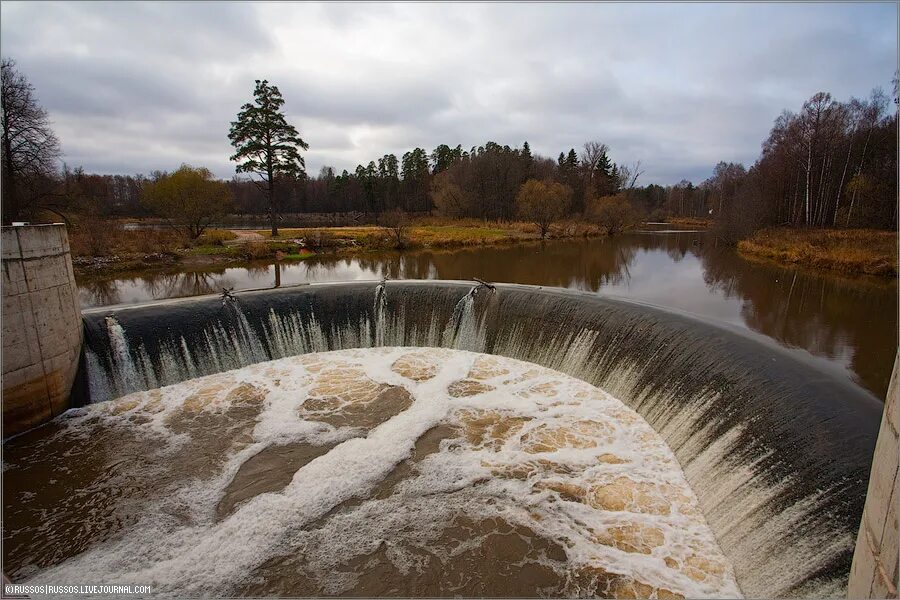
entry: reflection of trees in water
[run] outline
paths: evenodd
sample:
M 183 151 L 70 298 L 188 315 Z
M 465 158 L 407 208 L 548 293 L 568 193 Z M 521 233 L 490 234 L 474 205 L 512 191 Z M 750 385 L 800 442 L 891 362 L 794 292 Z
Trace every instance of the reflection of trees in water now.
M 77 282 L 80 298 L 81 305 L 101 306 L 118 304 L 121 303 L 121 280 L 111 279 L 106 280 L 86 281 Z
M 441 251 L 367 253 L 351 259 L 332 257 L 321 257 L 313 261 L 309 275 L 318 278 L 324 273 L 335 272 L 344 262 L 348 268 L 355 264 L 358 270 L 371 273 L 374 278 L 385 276 L 392 279 L 457 279 L 470 280 L 474 277 L 491 281 L 576 288 L 595 291 L 606 285 L 626 284 L 631 278 L 630 267 L 639 251 L 663 250 L 673 256 L 673 260 L 680 260 L 691 247 L 691 238 L 674 239 L 674 234 L 656 236 L 638 235 L 624 235 L 611 238 L 484 247 Z
M 805 349 L 814 354 L 845 361 L 860 378 L 864 386 L 883 398 L 886 390 L 893 362 L 893 350 L 897 344 L 897 294 L 892 282 L 850 279 L 744 260 L 732 250 L 708 248 L 700 253 L 704 266 L 704 280 L 710 289 L 742 300 L 742 315 L 748 327 L 775 339 L 786 345 Z
M 199 271 L 179 273 L 160 274 L 141 278 L 145 289 L 154 299 L 208 294 L 219 292 L 224 287 L 232 287 L 233 285 L 228 278 L 224 277 L 224 270 L 218 271 Z
M 117 304 L 122 302 L 122 291 L 129 285 L 139 289 L 147 299 L 160 299 L 217 293 L 224 287 L 234 287 L 231 279 L 225 276 L 225 270 L 211 270 L 174 273 L 150 273 L 137 277 L 79 282 L 79 286 L 83 304 L 98 306 Z
M 416 265 L 416 272 L 443 279 L 471 279 L 475 277 L 489 281 L 506 282 L 576 288 L 596 291 L 604 285 L 622 283 L 630 278 L 628 267 L 633 261 L 636 254 L 635 247 L 604 239 L 580 243 L 560 243 L 556 242 L 464 251 L 453 253 L 430 253 L 420 257 L 422 263 Z
M 793 270 L 744 260 L 729 248 L 718 248 L 702 233 L 689 232 L 662 234 L 627 234 L 606 238 L 472 248 L 450 251 L 384 252 L 347 256 L 325 255 L 290 265 L 291 281 L 323 281 L 354 277 L 403 279 L 482 279 L 490 281 L 577 288 L 594 291 L 631 282 L 631 269 L 640 254 L 664 254 L 677 264 L 689 255 L 699 259 L 709 295 L 701 289 L 682 301 L 697 301 L 695 312 L 705 313 L 704 302 L 720 303 L 722 297 L 740 299 L 742 316 L 747 326 L 788 346 L 798 347 L 848 364 L 867 388 L 882 396 L 885 391 L 897 342 L 896 329 L 897 294 L 893 282 L 845 279 Z M 150 274 L 130 280 L 108 280 L 81 284 L 83 299 L 87 293 L 93 306 L 120 303 L 123 289 L 129 283 L 143 289 L 148 299 L 214 293 L 234 284 L 224 269 L 172 274 Z M 279 283 L 280 277 L 271 264 L 256 263 L 247 266 L 246 276 L 234 271 L 244 287 L 264 287 Z M 651 280 L 657 275 L 655 271 L 642 276 Z M 650 262 L 663 270 L 667 265 Z M 256 280 L 252 286 L 245 279 Z

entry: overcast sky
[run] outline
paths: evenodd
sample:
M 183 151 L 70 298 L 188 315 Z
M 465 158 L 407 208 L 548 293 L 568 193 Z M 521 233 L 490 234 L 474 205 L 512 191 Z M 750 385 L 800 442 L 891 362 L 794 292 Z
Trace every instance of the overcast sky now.
M 282 89 L 288 117 L 311 147 L 306 154 L 308 172 L 316 173 L 323 164 L 349 170 L 389 152 L 399 155 L 416 145 L 430 150 L 441 143 L 468 148 L 491 140 L 516 147 L 527 139 L 534 152 L 551 156 L 594 138 L 609 144 L 614 162 L 644 161 L 643 183 L 674 183 L 681 179 L 704 180 L 718 160 L 752 163 L 774 120 L 785 107 L 796 111 L 815 91 L 829 91 L 839 100 L 866 95 L 877 85 L 889 91 L 897 63 L 897 10 L 895 4 L 414 4 L 346 4 L 336 5 L 155 2 L 27 3 L 4 1 L 0 10 L 0 52 L 17 61 L 50 114 L 68 164 L 93 172 L 130 174 L 177 168 L 182 163 L 206 166 L 225 179 L 235 174 L 226 133 L 241 104 L 251 99 L 254 78 L 265 78 Z

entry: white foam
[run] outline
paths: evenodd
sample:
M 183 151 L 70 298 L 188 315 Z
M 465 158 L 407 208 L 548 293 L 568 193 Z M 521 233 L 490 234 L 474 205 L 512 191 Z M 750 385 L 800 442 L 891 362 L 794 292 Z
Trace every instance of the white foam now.
M 102 427 L 129 427 L 157 440 L 160 460 L 182 445 L 191 432 L 175 434 L 170 426 L 189 398 L 214 388 L 213 400 L 192 410 L 223 411 L 228 392 L 248 383 L 266 394 L 247 443 L 230 450 L 217 472 L 183 481 L 177 490 L 152 500 L 142 519 L 115 538 L 34 576 L 32 582 L 127 582 L 151 584 L 154 591 L 188 595 L 228 593 L 266 560 L 286 553 L 303 555 L 327 592 L 339 594 L 354 583 L 353 573 L 338 574 L 335 567 L 354 557 L 368 554 L 385 541 L 390 559 L 402 571 L 415 568 L 415 558 L 403 548 L 429 544 L 458 516 L 504 519 L 563 545 L 570 570 L 590 566 L 691 597 L 734 597 L 740 595 L 732 570 L 698 508 L 698 503 L 670 449 L 639 415 L 608 394 L 561 373 L 516 360 L 445 349 L 379 348 L 337 351 L 265 362 L 90 406 L 66 422 L 62 435 L 88 435 Z M 361 369 L 368 380 L 407 389 L 414 402 L 361 438 L 359 430 L 303 419 L 299 412 L 322 372 L 340 365 Z M 253 497 L 217 523 L 214 510 L 241 464 L 267 446 L 293 441 L 339 444 L 297 471 L 286 489 Z M 518 419 L 522 427 L 487 444 L 467 443 L 464 436 L 444 443 L 385 499 L 366 498 L 396 465 L 408 457 L 421 435 L 438 424 L 464 426 L 471 411 L 499 414 L 503 423 Z M 609 509 L 570 499 L 556 489 L 562 484 L 586 490 L 623 481 L 623 477 L 639 485 L 663 486 L 670 501 L 667 510 L 648 510 L 637 501 L 629 510 Z M 598 543 L 597 535 L 619 526 L 643 527 L 661 533 L 665 541 L 642 554 Z M 466 397 L 451 397 L 447 386 L 465 378 L 480 357 L 489 360 L 499 373 L 481 381 L 494 389 Z M 417 382 L 390 369 L 398 357 L 414 352 L 437 365 L 435 377 Z M 537 454 L 529 444 L 549 430 L 576 432 L 587 425 L 590 444 L 563 444 Z M 701 579 L 691 578 L 683 565 L 697 557 L 723 565 L 722 572 Z M 190 523 L 160 517 L 174 506 L 190 506 Z M 352 497 L 367 499 L 358 506 L 321 520 L 322 516 Z M 558 470 L 533 467 L 538 458 L 558 466 Z M 534 471 L 524 476 L 501 476 L 531 466 Z M 578 343 L 566 362 L 581 361 Z M 604 462 L 604 455 L 616 456 L 621 462 Z M 130 419 L 140 414 L 140 426 Z

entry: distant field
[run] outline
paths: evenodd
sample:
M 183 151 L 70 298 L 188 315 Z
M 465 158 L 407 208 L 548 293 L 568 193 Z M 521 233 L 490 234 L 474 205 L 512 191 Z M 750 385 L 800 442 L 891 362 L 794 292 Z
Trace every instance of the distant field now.
M 758 232 L 750 238 L 737 243 L 741 252 L 774 260 L 780 262 L 851 273 L 890 276 L 897 276 L 897 232 L 860 229 L 855 230 L 799 229 L 774 228 Z

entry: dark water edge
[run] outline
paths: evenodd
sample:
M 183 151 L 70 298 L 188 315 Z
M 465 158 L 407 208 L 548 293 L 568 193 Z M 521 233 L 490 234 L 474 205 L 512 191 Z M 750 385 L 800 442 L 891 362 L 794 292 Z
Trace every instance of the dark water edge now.
M 731 248 L 717 247 L 704 232 L 667 230 L 629 233 L 609 238 L 557 241 L 459 249 L 367 253 L 353 256 L 323 255 L 295 263 L 257 263 L 172 272 L 152 272 L 107 278 L 83 278 L 79 283 L 82 308 L 137 303 L 167 298 L 216 293 L 225 288 L 244 290 L 318 282 L 393 279 L 471 279 L 569 288 L 634 299 L 747 328 L 789 347 L 805 350 L 845 369 L 851 379 L 883 399 L 885 395 L 897 346 L 897 281 L 871 277 L 854 278 L 744 258 Z

